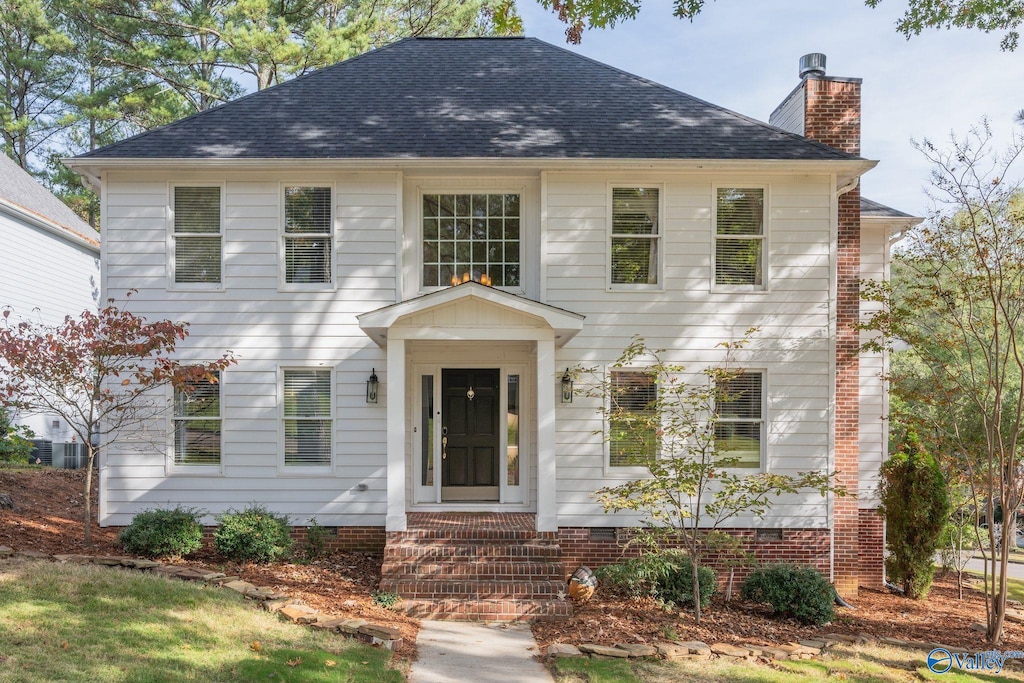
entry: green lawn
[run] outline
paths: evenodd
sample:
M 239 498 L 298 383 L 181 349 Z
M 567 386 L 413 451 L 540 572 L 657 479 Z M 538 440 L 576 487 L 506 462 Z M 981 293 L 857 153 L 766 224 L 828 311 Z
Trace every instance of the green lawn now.
M 341 636 L 283 622 L 279 616 L 263 612 L 234 592 L 122 570 L 41 562 L 0 561 L 0 681 L 35 683 L 58 681 L 149 683 L 187 681 L 214 683 L 233 681 L 287 681 L 291 683 L 316 683 L 321 681 L 400 682 L 403 674 L 387 668 L 388 652 L 347 640 Z

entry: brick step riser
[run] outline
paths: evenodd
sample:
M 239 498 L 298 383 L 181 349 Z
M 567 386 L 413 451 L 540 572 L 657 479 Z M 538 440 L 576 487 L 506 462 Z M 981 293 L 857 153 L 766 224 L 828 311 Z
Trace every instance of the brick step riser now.
M 551 533 L 541 533 L 529 530 L 504 530 L 482 529 L 473 530 L 431 529 L 415 529 L 402 532 L 392 532 L 387 535 L 387 543 L 407 541 L 425 541 L 432 540 L 462 542 L 513 542 L 532 541 L 556 543 L 558 539 L 557 534 Z
M 509 547 L 493 547 L 465 545 L 413 545 L 387 546 L 384 551 L 384 562 L 417 558 L 440 558 L 449 559 L 462 558 L 481 561 L 518 561 L 523 560 L 556 561 L 561 558 L 561 549 L 557 547 L 543 548 L 519 546 Z
M 548 579 L 556 579 L 565 576 L 563 563 L 530 561 L 518 562 L 415 561 L 403 561 L 401 562 L 385 562 L 382 566 L 382 575 L 411 574 L 447 576 L 459 576 L 482 577 L 486 575 L 495 575 L 519 577 L 527 577 L 542 576 Z
M 571 616 L 571 604 L 566 601 L 545 601 L 529 602 L 497 601 L 493 602 L 468 600 L 464 601 L 442 600 L 444 601 L 404 601 L 400 607 L 404 613 L 412 617 L 442 620 L 469 621 L 521 621 L 563 619 Z
M 380 586 L 383 591 L 397 594 L 406 599 L 495 599 L 522 600 L 553 599 L 565 591 L 565 586 L 560 582 L 536 582 L 526 583 L 504 582 L 427 581 L 413 579 L 409 580 L 382 580 Z

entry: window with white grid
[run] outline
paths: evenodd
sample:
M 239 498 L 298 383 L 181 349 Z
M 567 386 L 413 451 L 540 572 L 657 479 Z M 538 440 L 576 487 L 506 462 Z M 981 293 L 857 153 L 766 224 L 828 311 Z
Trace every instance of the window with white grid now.
M 661 233 L 659 216 L 660 210 L 660 193 L 658 187 L 614 187 L 612 191 L 612 227 L 610 241 L 611 285 L 657 285 L 659 281 L 659 260 Z
M 765 284 L 765 190 L 761 188 L 722 187 L 717 189 L 714 282 L 716 286 L 739 286 L 762 288 Z
M 483 276 L 495 287 L 519 287 L 521 280 L 521 241 L 520 194 L 424 194 L 422 199 L 423 241 L 423 287 L 448 286 L 467 278 L 480 282 Z
M 291 284 L 328 284 L 332 282 L 332 246 L 333 242 L 332 191 L 330 187 L 291 186 L 284 189 L 284 232 L 285 282 Z
M 331 462 L 332 431 L 331 406 L 332 373 L 326 369 L 283 369 L 284 466 L 329 466 Z
M 221 421 L 220 372 L 214 372 L 212 378 L 196 381 L 174 391 L 173 429 L 174 433 L 174 464 L 179 465 L 219 465 L 221 460 Z
M 764 375 L 760 372 L 743 372 L 718 380 L 716 388 L 716 411 L 718 415 L 715 427 L 716 455 L 731 460 L 730 467 L 761 468 L 765 428 L 763 405 L 764 399 Z
M 222 241 L 221 188 L 216 186 L 193 187 L 179 186 L 173 189 L 173 217 L 174 283 L 179 284 L 220 284 L 222 273 Z

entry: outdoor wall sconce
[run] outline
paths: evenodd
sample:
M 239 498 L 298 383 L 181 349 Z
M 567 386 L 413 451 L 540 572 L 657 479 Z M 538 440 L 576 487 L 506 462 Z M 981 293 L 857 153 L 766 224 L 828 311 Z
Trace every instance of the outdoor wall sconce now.
M 566 370 L 561 379 L 561 403 L 572 403 L 573 399 L 573 379 L 567 366 Z
M 370 376 L 366 383 L 366 403 L 373 404 L 378 403 L 378 399 L 379 379 L 373 368 Z

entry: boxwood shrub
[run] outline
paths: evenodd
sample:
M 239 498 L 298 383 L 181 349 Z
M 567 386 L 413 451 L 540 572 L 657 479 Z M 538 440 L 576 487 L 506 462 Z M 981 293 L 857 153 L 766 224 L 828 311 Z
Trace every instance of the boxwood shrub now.
M 119 533 L 119 542 L 127 553 L 152 557 L 183 557 L 201 548 L 203 529 L 199 521 L 204 512 L 191 508 L 176 507 L 172 509 L 153 509 L 137 514 L 129 525 Z
M 214 534 L 214 545 L 218 552 L 230 560 L 266 563 L 278 560 L 288 555 L 293 542 L 290 533 L 291 529 L 287 515 L 276 515 L 263 506 L 256 504 L 251 504 L 241 512 L 232 509 L 218 516 L 219 525 Z
M 793 617 L 806 624 L 822 624 L 830 622 L 834 616 L 834 589 L 825 577 L 813 567 L 781 563 L 768 565 L 751 572 L 742 585 L 741 594 L 745 599 L 769 604 L 777 614 Z

